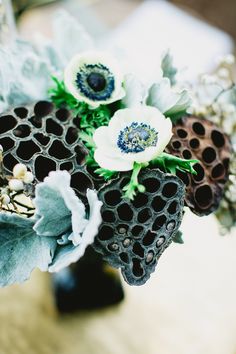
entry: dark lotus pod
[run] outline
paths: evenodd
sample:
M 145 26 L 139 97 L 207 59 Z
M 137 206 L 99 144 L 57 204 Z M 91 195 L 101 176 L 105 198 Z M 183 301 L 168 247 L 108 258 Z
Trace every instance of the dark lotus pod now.
M 229 163 L 231 151 L 231 145 L 228 137 L 216 126 L 211 122 L 205 119 L 192 116 L 188 116 L 179 121 L 173 128 L 173 136 L 169 144 L 166 149 L 167 152 L 176 156 L 187 159 L 197 159 L 200 161 L 194 167 L 198 174 L 194 175 L 178 172 L 177 175 L 182 179 L 186 186 L 186 194 L 185 201 L 187 206 L 196 214 L 200 216 L 207 215 L 211 213 L 217 209 L 222 198 L 225 184 L 227 182 L 229 171 Z
M 171 242 L 179 227 L 181 222 L 184 203 L 185 188 L 183 182 L 176 176 L 164 173 L 156 169 L 151 170 L 146 169 L 140 173 L 139 180 L 146 188 L 146 192 L 137 194 L 133 202 L 122 198 L 122 188 L 126 185 L 129 180 L 128 173 L 122 174 L 120 178 L 103 187 L 99 192 L 99 198 L 103 201 L 102 212 L 103 223 L 101 225 L 93 246 L 95 250 L 102 254 L 104 259 L 111 265 L 117 268 L 121 268 L 122 274 L 127 282 L 131 285 L 142 285 L 149 279 L 150 275 L 155 269 L 158 259 Z
M 0 143 L 3 147 L 3 166 L 7 174 L 11 173 L 15 164 L 20 163 L 24 163 L 31 171 L 35 177 L 34 183 L 29 192 L 33 193 L 35 184 L 43 180 L 51 170 L 67 170 L 71 175 L 71 185 L 79 195 L 83 196 L 88 188 L 93 188 L 93 181 L 81 166 L 84 162 L 87 154 L 87 150 L 79 139 L 79 117 L 73 118 L 69 110 L 64 108 L 56 109 L 52 102 L 40 101 L 35 104 L 23 107 L 14 108 L 8 112 L 0 115 Z

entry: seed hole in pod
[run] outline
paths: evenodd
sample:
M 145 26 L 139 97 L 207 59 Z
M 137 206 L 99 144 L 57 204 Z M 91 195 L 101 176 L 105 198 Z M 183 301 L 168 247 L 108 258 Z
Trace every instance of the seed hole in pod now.
M 226 170 L 228 170 L 229 166 L 230 160 L 229 158 L 224 158 L 223 160 L 223 164 Z
M 135 206 L 133 207 L 139 208 L 145 206 L 148 202 L 148 196 L 142 193 L 138 193 L 132 203 Z
M 213 200 L 213 193 L 211 187 L 208 185 L 202 185 L 197 188 L 195 192 L 195 199 L 198 205 L 203 209 L 208 207 L 212 204 Z
M 35 174 L 38 180 L 41 181 L 47 176 L 48 176 L 49 172 L 52 171 L 56 170 L 56 163 L 52 160 L 43 156 L 37 156 L 35 162 Z
M 79 192 L 85 195 L 87 191 L 87 189 L 93 189 L 93 184 L 91 180 L 84 172 L 80 171 L 73 174 L 72 173 L 71 180 L 71 187 L 75 189 Z
M 22 138 L 24 138 L 29 136 L 31 132 L 31 130 L 29 126 L 25 124 L 21 124 L 23 125 L 19 125 L 13 130 L 13 134 L 17 137 Z
M 198 163 L 197 162 L 194 166 L 194 170 L 198 173 L 197 174 L 193 174 L 192 177 L 196 182 L 200 182 L 204 179 L 205 175 L 204 168 Z
M 87 155 L 87 150 L 81 146 L 79 145 L 78 144 L 75 148 L 76 158 L 76 162 L 77 160 L 78 165 L 82 165 L 85 161 L 85 159 Z
M 165 184 L 162 190 L 162 193 L 164 197 L 169 198 L 173 197 L 177 192 L 177 184 L 172 182 L 169 182 Z
M 153 199 L 152 204 L 152 208 L 153 208 L 155 212 L 159 212 L 162 211 L 166 204 L 166 202 L 159 196 L 157 196 Z
M 123 252 L 119 254 L 119 256 L 122 262 L 126 263 L 127 265 L 129 263 L 129 259 L 128 255 L 124 252 Z
M 0 139 L 0 144 L 2 145 L 3 149 L 4 153 L 5 152 L 10 149 L 14 147 L 15 143 L 14 140 L 13 140 L 9 137 L 5 137 Z
M 104 211 L 102 214 L 102 218 L 104 222 L 115 222 L 115 216 L 113 212 L 108 210 Z
M 139 259 L 133 258 L 133 273 L 136 277 L 140 277 L 142 276 L 144 272 Z
M 168 213 L 172 215 L 176 213 L 177 209 L 178 203 L 175 199 L 174 201 L 172 201 L 168 207 Z
M 51 119 L 47 119 L 46 124 L 46 130 L 48 134 L 52 134 L 51 133 L 57 136 L 61 136 L 63 132 L 63 129 L 57 122 L 50 118 Z
M 149 264 L 153 261 L 154 257 L 154 253 L 155 252 L 152 251 L 148 252 L 148 253 L 145 260 L 146 264 Z
M 20 118 L 22 119 L 27 117 L 28 113 L 28 110 L 24 107 L 18 107 L 14 109 L 14 113 Z
M 167 220 L 165 215 L 161 215 L 157 217 L 153 225 L 153 230 L 155 231 L 161 229 L 162 227 L 166 222 L 166 220 Z
M 160 181 L 159 183 L 158 179 L 154 178 L 148 178 L 143 181 L 143 184 L 146 190 L 146 192 L 154 193 L 157 192 L 160 186 Z
M 133 212 L 129 205 L 125 203 L 121 205 L 117 208 L 118 215 L 121 220 L 127 221 L 131 221 L 133 217 Z
M 71 162 L 65 162 L 60 165 L 60 170 L 64 170 L 71 171 L 73 170 L 73 163 Z
M 70 127 L 67 131 L 66 136 L 65 138 L 67 143 L 70 144 L 71 144 L 75 143 L 78 138 L 78 130 L 76 128 L 72 127 Z
M 215 162 L 216 157 L 216 153 L 215 149 L 211 147 L 208 147 L 204 149 L 202 153 L 202 158 L 205 163 L 209 164 L 213 162 L 214 160 Z
M 6 169 L 9 169 L 7 170 L 12 171 L 14 166 L 19 162 L 9 153 L 3 157 L 3 163 Z
M 68 158 L 72 156 L 72 154 L 70 150 L 65 147 L 63 143 L 59 140 L 54 140 L 52 144 L 49 149 L 49 152 L 50 156 L 55 157 L 55 158 L 60 160 Z
M 26 161 L 30 160 L 34 155 L 35 153 L 40 152 L 40 148 L 31 140 L 27 141 L 21 141 L 18 147 L 16 152 L 17 156 Z
M 165 241 L 165 237 L 164 236 L 160 236 L 157 241 L 156 243 L 156 247 L 158 248 L 162 246 L 163 245 Z
M 138 242 L 135 242 L 134 246 L 133 247 L 133 252 L 140 257 L 142 257 L 143 259 L 144 255 L 144 250 Z
M 109 191 L 106 193 L 104 198 L 107 205 L 114 206 L 118 205 L 121 201 L 122 195 L 120 191 L 116 190 L 111 190 L 113 191 Z
M 223 165 L 224 164 L 218 163 L 217 165 L 213 167 L 211 174 L 212 178 L 214 179 L 223 178 L 225 173 L 225 169 Z
M 0 116 L 1 125 L 0 123 L 0 134 L 2 134 L 10 130 L 11 130 L 16 126 L 17 122 L 15 118 L 12 116 L 10 115 Z
M 105 241 L 111 239 L 113 236 L 113 231 L 112 227 L 111 227 L 107 225 L 102 225 L 102 226 L 99 231 L 98 236 L 99 239 L 103 241 Z
M 41 133 L 37 133 L 35 134 L 34 135 L 34 136 L 39 143 L 44 146 L 45 146 L 50 142 L 50 138 Z
M 200 141 L 196 138 L 194 138 L 189 141 L 189 146 L 193 149 L 198 149 L 200 145 Z
M 156 236 L 157 235 L 149 230 L 146 234 L 143 239 L 143 242 L 142 242 L 144 246 L 148 246 L 152 244 L 154 241 Z
M 128 230 L 129 230 L 128 225 L 124 224 L 120 224 L 117 226 L 117 230 L 119 234 L 123 235 L 127 234 Z
M 225 140 L 224 135 L 220 132 L 221 131 L 213 130 L 211 134 L 211 138 L 213 142 L 214 145 L 218 148 L 222 148 L 225 144 Z
M 203 123 L 198 122 L 194 122 L 192 126 L 192 128 L 195 134 L 196 132 L 196 134 L 201 136 L 205 135 L 205 129 L 203 125 L 201 124 Z
M 179 150 L 181 147 L 181 142 L 177 140 L 172 142 L 172 146 L 175 150 Z
M 42 126 L 42 121 L 41 117 L 33 116 L 29 119 L 29 122 L 36 128 L 40 129 Z
M 176 132 L 179 138 L 184 139 L 186 138 L 188 134 L 186 130 L 182 129 L 177 129 L 177 132 Z
M 166 227 L 167 231 L 171 232 L 172 231 L 174 230 L 176 223 L 174 220 L 171 220 L 171 221 L 167 223 Z
M 77 117 L 73 119 L 73 124 L 78 128 L 80 128 L 80 123 L 81 121 L 79 117 Z
M 130 238 L 125 238 L 122 243 L 125 248 L 127 248 L 131 245 L 132 241 Z
M 138 222 L 140 223 L 144 223 L 146 222 L 151 218 L 152 214 L 149 208 L 146 208 L 142 210 L 138 213 Z
M 52 112 L 54 107 L 52 103 L 47 101 L 41 101 L 37 103 L 36 104 L 34 107 L 34 112 L 37 117 L 44 117 L 51 113 Z
M 184 159 L 191 159 L 192 157 L 192 155 L 190 151 L 186 149 L 184 151 L 183 149 L 182 155 Z
M 182 171 L 178 170 L 176 172 L 177 177 L 179 177 L 187 187 L 188 185 L 189 187 L 190 181 L 188 174 Z
M 120 250 L 120 246 L 116 243 L 112 243 L 108 245 L 108 250 L 113 251 L 111 252 L 116 252 Z
M 133 227 L 132 231 L 132 235 L 135 237 L 141 236 L 139 235 L 143 232 L 143 228 L 144 227 L 137 225 Z
M 62 109 L 57 110 L 55 114 L 57 119 L 63 122 L 67 121 L 70 116 L 70 112 L 66 109 L 64 108 L 60 108 Z

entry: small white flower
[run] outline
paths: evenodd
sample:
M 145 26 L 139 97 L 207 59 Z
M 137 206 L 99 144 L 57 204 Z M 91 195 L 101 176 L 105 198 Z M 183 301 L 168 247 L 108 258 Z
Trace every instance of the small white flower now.
M 5 194 L 2 194 L 0 200 L 1 198 L 1 203 L 4 205 L 8 205 L 10 203 L 10 199 L 9 195 Z
M 111 119 L 108 126 L 99 127 L 95 132 L 93 138 L 97 148 L 95 151 L 94 157 L 97 163 L 103 168 L 113 171 L 127 171 L 132 169 L 134 162 L 142 163 L 150 161 L 162 153 L 172 136 L 172 124 L 170 119 L 165 117 L 159 110 L 154 107 L 144 106 L 140 106 L 140 107 L 118 110 Z
M 24 188 L 23 182 L 21 180 L 15 179 L 14 178 L 10 180 L 8 184 L 10 190 L 18 192 L 19 191 L 23 190 Z
M 13 176 L 17 179 L 23 179 L 25 175 L 27 172 L 27 168 L 24 164 L 20 163 L 19 163 L 15 165 L 13 169 Z
M 108 104 L 118 100 L 124 97 L 125 92 L 122 86 L 123 80 L 123 76 L 120 72 L 119 66 L 115 59 L 103 52 L 89 51 L 77 55 L 72 58 L 65 70 L 64 77 L 65 85 L 68 91 L 79 101 L 85 102 L 92 107 L 95 108 L 103 104 Z
M 33 174 L 31 173 L 33 172 L 27 171 L 24 176 L 23 179 L 23 181 L 25 184 L 29 184 L 33 182 L 34 178 Z

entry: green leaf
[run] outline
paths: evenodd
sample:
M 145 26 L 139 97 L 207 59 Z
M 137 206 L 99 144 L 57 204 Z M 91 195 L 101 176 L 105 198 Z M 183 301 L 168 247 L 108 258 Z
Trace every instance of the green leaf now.
M 167 153 L 163 153 L 155 159 L 151 161 L 151 164 L 158 167 L 163 168 L 164 170 L 173 174 L 176 174 L 177 170 L 193 174 L 197 174 L 197 173 L 194 168 L 194 165 L 199 162 L 198 160 L 194 159 L 186 160 Z
M 43 271 L 47 270 L 50 263 L 56 247 L 56 239 L 43 237 L 37 235 L 33 228 L 34 221 L 31 219 L 27 219 L 14 214 L 10 214 L 0 213 L 0 286 L 4 286 L 22 282 L 28 279 L 33 269 L 37 267 Z
M 157 108 L 167 117 L 171 118 L 171 120 L 175 121 L 177 116 L 179 118 L 180 116 L 185 114 L 187 110 L 191 105 L 192 101 L 187 90 L 183 90 L 178 92 L 171 87 L 170 80 L 167 78 L 163 78 L 159 83 L 153 84 L 149 90 L 147 101 L 147 105 L 149 105 Z
M 34 202 L 36 209 L 35 217 L 38 218 L 34 226 L 34 230 L 40 235 L 45 236 L 59 236 L 73 230 L 73 237 L 72 241 L 76 246 L 80 241 L 80 234 L 87 224 L 85 207 L 81 200 L 76 195 L 74 191 L 70 186 L 71 176 L 67 171 L 52 171 L 44 181 L 36 186 L 36 196 Z
M 96 173 L 101 177 L 102 177 L 106 180 L 108 180 L 116 176 L 119 173 L 116 171 L 111 171 L 106 169 L 100 168 L 99 168 L 95 170 L 95 174 Z
M 38 219 L 35 224 L 34 229 L 39 235 L 46 236 L 58 236 L 64 233 L 71 228 L 71 212 L 67 207 L 61 194 L 43 183 L 37 185 L 36 190 L 36 197 L 34 201 L 34 204 L 36 208 L 36 217 L 40 219 Z
M 162 60 L 161 67 L 163 71 L 163 76 L 168 78 L 170 81 L 172 86 L 176 84 L 176 75 L 178 71 L 176 67 L 174 67 L 173 62 L 173 58 L 169 51 L 167 51 L 167 52 L 163 58 Z

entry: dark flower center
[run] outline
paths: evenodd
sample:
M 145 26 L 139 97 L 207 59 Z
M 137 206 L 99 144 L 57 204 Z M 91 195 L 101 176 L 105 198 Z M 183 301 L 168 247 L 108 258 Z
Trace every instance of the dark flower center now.
M 112 95 L 115 89 L 115 79 L 113 75 L 107 67 L 102 64 L 98 63 L 99 64 L 85 64 L 81 67 L 76 76 L 75 82 L 77 87 L 82 95 L 94 101 L 101 101 L 109 99 Z
M 89 74 L 87 78 L 87 82 L 90 87 L 91 88 L 96 92 L 98 92 L 104 90 L 106 86 L 106 80 L 102 74 L 94 72 L 93 72 Z
M 121 151 L 125 153 L 136 153 L 144 151 L 146 148 L 151 147 L 156 145 L 158 139 L 157 136 L 158 134 L 155 129 L 144 123 L 133 122 L 130 126 L 128 126 L 123 130 L 119 134 L 117 144 Z

